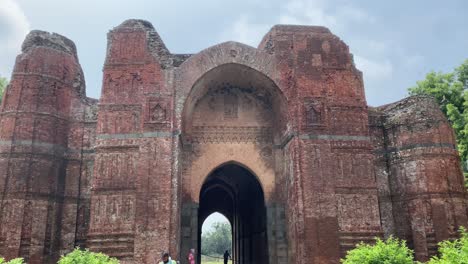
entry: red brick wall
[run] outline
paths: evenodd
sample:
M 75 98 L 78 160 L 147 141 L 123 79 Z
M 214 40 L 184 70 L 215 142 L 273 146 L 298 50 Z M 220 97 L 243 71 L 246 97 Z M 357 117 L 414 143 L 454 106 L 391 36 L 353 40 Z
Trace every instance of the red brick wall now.
M 30 263 L 41 263 L 52 261 L 58 257 L 63 247 L 68 251 L 74 245 L 76 232 L 77 200 L 80 200 L 78 188 L 80 179 L 80 169 L 82 162 L 82 113 L 84 108 L 93 102 L 84 97 L 84 82 L 73 42 L 63 37 L 33 30 L 26 39 L 23 45 L 22 54 L 18 56 L 10 84 L 7 89 L 2 105 L 1 118 L 1 168 L 0 185 L 1 191 L 0 236 L 0 254 L 9 258 L 20 256 L 25 258 Z
M 382 186 L 382 200 L 391 201 L 393 206 L 394 228 L 388 229 L 389 232 L 394 231 L 396 235 L 408 240 L 410 245 L 414 247 L 417 259 L 424 261 L 436 252 L 438 241 L 456 237 L 458 226 L 467 226 L 466 206 L 464 181 L 461 169 L 459 157 L 455 148 L 456 143 L 453 131 L 448 122 L 433 99 L 425 97 L 411 97 L 399 102 L 374 109 L 374 114 L 380 115 L 380 120 L 375 122 L 374 133 L 376 141 L 375 151 L 386 168 L 381 168 L 379 178 L 387 173 L 387 186 Z
M 265 37 L 259 48 L 275 55 L 280 78 L 279 83 L 293 95 L 287 106 L 294 112 L 293 126 L 297 135 L 289 147 L 293 151 L 294 171 L 292 186 L 297 186 L 289 189 L 288 216 L 295 218 L 290 224 L 289 232 L 291 249 L 290 262 L 296 263 L 312 260 L 316 263 L 338 263 L 339 257 L 359 240 L 370 240 L 381 233 L 377 192 L 373 168 L 373 156 L 368 127 L 367 107 L 364 96 L 361 73 L 355 69 L 347 46 L 325 28 L 318 27 L 276 26 Z
M 173 93 L 165 77 L 167 73 L 163 69 L 163 54 L 156 52 L 167 52 L 163 46 L 158 51 L 150 49 L 151 41 L 158 41 L 158 37 L 150 25 L 138 22 L 127 21 L 112 30 L 108 35 L 109 47 L 104 68 L 103 91 L 99 104 L 99 115 L 97 125 L 96 156 L 94 164 L 94 175 L 91 196 L 91 216 L 87 244 L 92 250 L 101 251 L 123 259 L 146 263 L 159 259 L 161 252 L 170 250 L 176 253 L 175 220 L 177 213 L 172 211 L 178 207 L 172 207 L 174 191 L 172 181 L 173 174 L 172 165 L 173 159 L 172 112 Z

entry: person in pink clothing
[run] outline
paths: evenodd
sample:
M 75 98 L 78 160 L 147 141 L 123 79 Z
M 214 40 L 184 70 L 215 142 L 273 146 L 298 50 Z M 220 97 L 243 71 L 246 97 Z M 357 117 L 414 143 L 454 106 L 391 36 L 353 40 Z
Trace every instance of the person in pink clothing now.
M 188 257 L 188 260 L 189 264 L 195 264 L 195 250 L 193 249 L 191 249 L 189 253 L 187 259 Z

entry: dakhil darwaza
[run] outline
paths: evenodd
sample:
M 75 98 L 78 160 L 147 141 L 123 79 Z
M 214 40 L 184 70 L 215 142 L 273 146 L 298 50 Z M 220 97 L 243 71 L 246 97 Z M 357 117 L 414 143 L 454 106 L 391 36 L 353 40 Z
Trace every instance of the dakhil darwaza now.
M 99 100 L 86 97 L 84 77 L 74 43 L 61 35 L 33 30 L 25 39 L 1 107 L 0 118 L 0 254 L 8 258 L 23 257 L 29 264 L 56 263 L 58 257 L 78 246 L 118 257 L 123 264 L 153 263 L 165 249 L 179 260 L 193 246 L 199 253 L 202 222 L 213 212 L 220 212 L 228 218 L 232 226 L 234 263 L 339 263 L 339 259 L 359 241 L 371 242 L 376 237 L 386 237 L 392 234 L 408 241 L 418 260 L 426 260 L 435 253 L 437 241 L 455 237 L 458 226 L 467 226 L 466 193 L 453 131 L 436 103 L 429 97 L 409 97 L 398 102 L 378 107 L 368 107 L 365 97 L 362 74 L 355 66 L 347 45 L 325 27 L 281 25 L 273 26 L 256 48 L 235 42 L 222 43 L 193 54 L 171 54 L 151 24 L 141 20 L 128 20 L 108 32 L 108 47 L 103 69 L 102 95 Z

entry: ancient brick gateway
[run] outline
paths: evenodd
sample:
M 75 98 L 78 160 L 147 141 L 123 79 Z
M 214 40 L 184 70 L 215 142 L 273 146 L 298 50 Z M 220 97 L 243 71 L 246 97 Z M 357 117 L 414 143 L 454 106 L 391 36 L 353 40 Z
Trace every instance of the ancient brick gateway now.
M 455 236 L 457 227 L 467 225 L 466 196 L 453 132 L 437 105 L 428 97 L 412 97 L 393 104 L 375 108 L 367 106 L 364 94 L 362 75 L 355 67 L 347 46 L 326 28 L 306 26 L 274 26 L 256 49 L 236 42 L 223 43 L 191 55 L 171 54 L 149 22 L 129 19 L 109 32 L 106 61 L 104 65 L 102 95 L 99 101 L 86 97 L 84 79 L 73 43 L 64 37 L 39 31 L 32 31 L 25 40 L 2 104 L 0 131 L 0 254 L 9 258 L 20 256 L 32 263 L 50 263 L 76 246 L 88 247 L 120 258 L 123 263 L 152 263 L 164 249 L 183 261 L 190 247 L 199 248 L 201 224 L 210 213 L 218 211 L 226 215 L 233 227 L 233 255 L 236 263 L 338 263 L 338 259 L 358 241 L 372 241 L 374 237 L 394 234 L 409 241 L 421 261 L 435 252 L 436 242 Z

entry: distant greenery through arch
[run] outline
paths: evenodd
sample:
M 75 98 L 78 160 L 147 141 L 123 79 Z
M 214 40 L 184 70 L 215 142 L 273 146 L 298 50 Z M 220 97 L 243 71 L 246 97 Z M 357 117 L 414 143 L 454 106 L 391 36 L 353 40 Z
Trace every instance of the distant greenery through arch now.
M 221 258 L 227 249 L 231 254 L 232 244 L 232 228 L 230 223 L 227 218 L 218 213 L 213 213 L 207 218 L 203 224 L 202 231 L 201 245 L 202 263 L 209 263 L 207 256 L 209 256 Z

